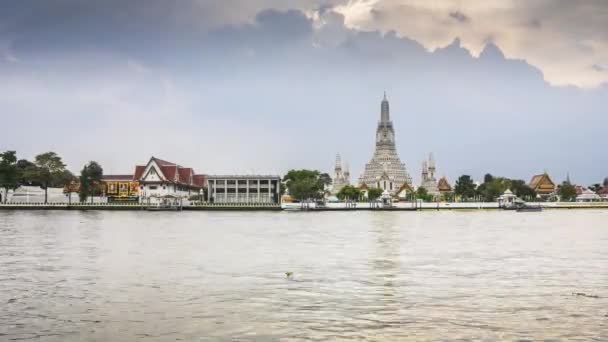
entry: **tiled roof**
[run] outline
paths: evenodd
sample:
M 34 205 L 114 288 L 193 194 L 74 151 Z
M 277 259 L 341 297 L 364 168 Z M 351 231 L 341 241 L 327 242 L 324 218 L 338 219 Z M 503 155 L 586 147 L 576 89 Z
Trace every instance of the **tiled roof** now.
M 441 192 L 448 192 L 452 191 L 452 188 L 448 181 L 446 177 L 442 177 L 438 182 L 438 190 Z
M 539 187 L 544 186 L 548 186 L 553 188 L 555 186 L 553 182 L 547 173 L 543 173 L 543 174 L 534 175 L 530 181 L 529 185 L 532 189 L 537 190 Z
M 120 181 L 130 181 L 134 179 L 133 175 L 103 175 L 102 178 L 102 180 L 107 181 L 113 180 Z
M 175 163 L 152 157 L 150 161 L 154 161 L 159 166 L 160 170 L 156 170 L 163 175 L 168 182 L 184 185 L 200 187 L 204 186 L 205 176 L 203 175 L 196 175 L 194 170 L 191 168 L 181 166 Z M 138 180 L 144 176 L 143 174 L 147 166 L 138 165 L 140 166 L 136 166 L 135 173 L 132 179 Z
M 151 158 L 160 166 L 168 166 L 173 165 L 171 166 L 176 166 L 177 164 L 154 157 Z
M 139 166 L 136 166 L 135 171 L 133 176 L 133 180 L 138 180 L 143 176 L 143 172 L 145 171 L 146 166 L 141 165 L 137 165 Z

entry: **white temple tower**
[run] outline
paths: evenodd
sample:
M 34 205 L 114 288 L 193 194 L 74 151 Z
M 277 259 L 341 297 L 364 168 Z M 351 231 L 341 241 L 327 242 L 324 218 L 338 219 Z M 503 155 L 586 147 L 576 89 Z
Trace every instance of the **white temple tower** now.
M 349 178 L 350 173 L 349 172 L 347 163 L 345 163 L 345 169 L 342 168 L 342 163 L 340 154 L 337 154 L 334 169 L 334 175 L 332 179 L 332 194 L 337 194 L 345 185 L 350 185 Z
M 376 187 L 394 194 L 400 189 L 403 184 L 411 185 L 411 178 L 407 171 L 405 164 L 401 163 L 395 145 L 395 134 L 392 122 L 390 119 L 389 103 L 385 93 L 381 105 L 381 117 L 376 130 L 376 148 L 371 160 L 365 167 L 364 173 L 359 177 L 359 183 L 368 187 Z
M 422 162 L 421 183 L 421 187 L 425 188 L 430 195 L 436 196 L 440 194 L 437 181 L 435 177 L 436 166 L 435 165 L 435 161 L 432 153 L 430 153 L 428 159 L 428 164 L 426 160 Z

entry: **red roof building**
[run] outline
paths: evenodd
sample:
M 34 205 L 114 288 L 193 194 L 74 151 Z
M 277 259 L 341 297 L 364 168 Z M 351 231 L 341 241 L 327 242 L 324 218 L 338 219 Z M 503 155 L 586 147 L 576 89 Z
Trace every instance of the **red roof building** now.
M 139 182 L 140 196 L 142 200 L 149 201 L 152 199 L 160 199 L 169 197 L 174 198 L 187 198 L 192 195 L 199 195 L 205 184 L 205 176 L 196 174 L 193 168 L 182 166 L 178 164 L 157 158 L 152 157 L 146 165 L 140 165 L 136 166 L 132 180 Z

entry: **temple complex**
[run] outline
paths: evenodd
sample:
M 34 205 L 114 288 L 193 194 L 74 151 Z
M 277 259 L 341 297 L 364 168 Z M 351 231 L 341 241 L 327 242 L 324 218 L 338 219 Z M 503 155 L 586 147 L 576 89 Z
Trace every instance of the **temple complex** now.
M 393 195 L 405 184 L 411 185 L 411 178 L 407 171 L 405 164 L 401 162 L 396 150 L 395 141 L 395 134 L 392 121 L 390 119 L 389 103 L 385 94 L 381 104 L 381 117 L 376 130 L 376 144 L 375 151 L 370 162 L 366 164 L 365 169 L 359 180 L 360 185 L 365 185 L 368 187 L 376 187 L 387 191 Z
M 432 153 L 429 156 L 428 160 L 423 161 L 422 165 L 421 184 L 420 186 L 426 190 L 428 194 L 434 196 L 438 196 L 440 193 L 438 189 L 437 182 L 435 175 L 436 168 L 434 159 Z
M 539 197 L 546 198 L 550 196 L 555 193 L 556 189 L 556 185 L 551 179 L 547 172 L 541 173 L 543 174 L 534 175 L 530 181 L 529 186 L 531 188 L 536 192 Z
M 347 162 L 342 169 L 342 164 L 340 154 L 337 154 L 334 169 L 334 175 L 332 178 L 332 189 L 331 194 L 337 194 L 345 185 L 350 185 L 350 179 L 349 181 L 350 174 Z

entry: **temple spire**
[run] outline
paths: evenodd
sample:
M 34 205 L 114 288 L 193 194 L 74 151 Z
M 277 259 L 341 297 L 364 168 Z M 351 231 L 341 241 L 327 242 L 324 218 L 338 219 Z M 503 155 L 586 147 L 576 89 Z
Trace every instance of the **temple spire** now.
M 386 96 L 386 92 L 384 92 L 384 96 L 381 105 L 381 122 L 388 122 L 390 121 L 389 108 L 389 103 Z

